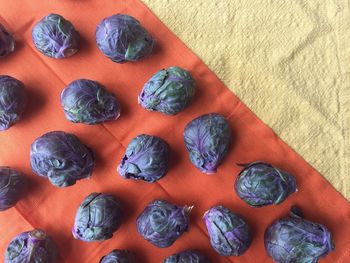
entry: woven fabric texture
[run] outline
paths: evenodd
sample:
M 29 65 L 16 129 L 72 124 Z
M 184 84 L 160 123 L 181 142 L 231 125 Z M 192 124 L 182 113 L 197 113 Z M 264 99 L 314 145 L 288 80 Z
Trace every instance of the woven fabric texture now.
M 349 161 L 350 157 L 349 128 L 350 109 L 349 80 L 349 45 L 350 35 L 349 24 L 350 20 L 348 2 L 344 0 L 333 0 L 329 1 L 319 0 L 277 1 L 255 0 L 143 0 L 164 23 L 213 70 L 224 83 L 285 141 L 300 154 L 326 178 L 339 191 L 349 200 L 350 196 Z

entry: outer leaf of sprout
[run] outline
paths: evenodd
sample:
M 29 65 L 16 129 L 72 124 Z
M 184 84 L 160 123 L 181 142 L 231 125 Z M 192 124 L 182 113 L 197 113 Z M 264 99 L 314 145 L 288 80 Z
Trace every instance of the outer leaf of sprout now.
M 136 257 L 132 252 L 125 250 L 114 250 L 109 253 L 101 258 L 100 263 L 136 263 Z
M 78 50 L 79 35 L 71 23 L 60 15 L 56 14 L 49 14 L 41 20 L 33 27 L 32 34 L 32 39 L 35 46 L 40 52 L 46 56 L 53 58 L 60 59 L 74 55 Z
M 0 58 L 1 58 L 5 57 L 11 53 L 15 50 L 15 42 L 13 37 L 5 28 L 1 23 L 0 25 Z
M 195 84 L 194 80 L 188 71 L 178 67 L 169 67 L 169 68 L 160 70 L 147 81 L 138 97 L 139 104 L 144 108 L 151 111 L 158 111 L 165 114 L 172 115 L 176 114 L 185 109 L 191 101 L 195 93 Z
M 92 193 L 85 198 L 79 207 L 76 214 L 74 225 L 72 231 L 73 235 L 75 238 L 86 242 L 99 241 L 110 239 L 115 231 L 119 228 L 122 222 L 123 216 L 123 212 L 120 204 L 118 200 L 113 196 L 108 194 L 96 193 Z
M 133 139 L 129 144 L 123 157 L 118 167 L 118 171 L 121 176 L 127 179 L 143 180 L 151 183 L 156 181 L 165 176 L 168 170 L 169 148 L 168 144 L 163 140 L 159 137 L 142 134 Z
M 26 107 L 27 101 L 24 84 L 20 81 L 12 77 L 5 75 L 0 75 L 0 131 L 6 130 L 21 119 L 22 115 L 24 112 Z
M 259 207 L 274 204 L 279 204 L 285 200 L 288 196 L 297 191 L 296 185 L 296 181 L 294 176 L 267 163 L 261 162 L 255 162 L 244 166 L 244 168 L 237 177 L 235 184 L 235 189 L 239 197 L 248 204 L 254 207 Z
M 242 217 L 223 206 L 218 206 L 210 208 L 205 214 L 203 218 L 205 222 L 208 232 L 210 239 L 211 244 L 215 251 L 224 256 L 238 256 L 243 254 L 249 247 L 252 241 L 250 227 Z
M 0 167 L 0 211 L 6 210 L 6 209 L 10 208 L 15 205 L 21 196 L 22 192 L 24 188 L 24 181 L 22 175 L 15 170 L 8 167 L 2 167 L 4 166 Z
M 274 222 L 266 229 L 264 237 L 266 252 L 278 263 L 292 263 L 296 262 L 305 263 L 316 263 L 319 259 L 324 257 L 334 249 L 334 245 L 331 234 L 325 226 L 303 219 L 301 211 L 293 206 L 291 209 L 290 216 L 285 218 L 279 219 Z
M 137 219 L 137 229 L 140 235 L 146 240 L 158 247 L 163 248 L 171 246 L 184 232 L 188 230 L 189 222 L 189 214 L 193 207 L 180 207 L 172 204 L 164 200 L 155 200 L 149 204 L 139 216 Z
M 166 258 L 163 263 L 210 263 L 210 260 L 203 255 L 203 254 L 198 251 L 194 250 L 186 250 L 172 255 Z
M 120 106 L 117 100 L 112 94 L 105 90 L 105 87 L 95 81 L 84 79 L 80 79 L 72 82 L 61 92 L 61 104 L 64 110 L 65 115 L 67 119 L 74 123 L 97 124 L 107 121 L 117 119 L 120 115 Z
M 102 53 L 113 61 L 118 63 L 122 63 L 130 61 L 137 61 L 151 54 L 155 41 L 152 37 L 141 25 L 138 20 L 128 15 L 122 14 L 115 14 L 102 20 L 98 26 L 96 32 L 96 40 L 98 48 L 102 51 Z
M 231 141 L 231 130 L 227 121 L 222 115 L 215 113 L 211 113 L 209 114 L 201 115 L 186 125 L 184 132 L 184 140 L 191 162 L 201 171 L 208 174 L 215 173 L 218 166 L 226 155 L 228 151 Z
M 36 139 L 31 145 L 30 158 L 32 169 L 39 176 L 47 177 L 53 185 L 60 187 L 67 187 L 75 184 L 77 180 L 90 177 L 94 166 L 94 159 L 92 151 L 79 140 L 75 135 L 61 131 L 54 131 L 45 134 Z
M 21 233 L 12 239 L 6 250 L 5 257 L 5 263 L 32 263 L 36 262 L 45 263 L 53 263 L 57 262 L 58 256 L 57 250 L 52 240 L 43 230 L 36 229 L 31 231 Z

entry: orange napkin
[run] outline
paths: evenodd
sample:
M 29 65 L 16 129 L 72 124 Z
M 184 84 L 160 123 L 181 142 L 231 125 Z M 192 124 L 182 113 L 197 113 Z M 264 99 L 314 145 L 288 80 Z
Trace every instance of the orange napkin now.
M 273 262 L 264 251 L 263 236 L 264 230 L 274 219 L 287 215 L 291 204 L 297 204 L 303 209 L 306 218 L 326 225 L 333 234 L 336 247 L 322 262 L 340 263 L 350 259 L 350 207 L 348 202 L 319 174 L 283 142 L 222 84 L 212 72 L 138 0 L 115 1 L 111 0 L 69 0 L 53 1 L 31 0 L 0 0 L 1 21 L 14 33 L 18 43 L 17 51 L 6 59 L 0 61 L 0 74 L 7 74 L 16 77 L 25 83 L 30 97 L 29 107 L 22 120 L 7 131 L 0 133 L 0 165 L 8 165 L 24 173 L 30 182 L 28 193 L 14 208 L 0 213 L 0 253 L 4 253 L 7 244 L 17 233 L 35 228 L 41 228 L 49 232 L 57 244 L 61 257 L 60 262 L 98 262 L 101 256 L 116 248 L 134 250 L 145 263 L 161 262 L 166 256 L 184 249 L 193 248 L 202 250 L 216 263 L 230 262 L 253 263 Z M 52 186 L 48 181 L 33 174 L 29 162 L 30 145 L 35 138 L 51 130 L 61 130 L 74 133 L 96 153 L 96 166 L 92 178 L 79 181 L 76 185 L 62 189 Z M 234 135 L 234 142 L 228 155 L 214 176 L 202 174 L 190 163 L 183 141 L 183 129 L 188 122 L 199 115 L 207 112 L 218 112 L 226 116 L 232 127 Z M 120 12 L 135 16 L 158 41 L 153 55 L 137 63 L 117 64 L 105 58 L 96 46 L 94 35 L 97 24 L 105 17 Z M 240 169 L 235 163 L 246 163 L 262 159 L 296 175 L 299 191 L 281 205 L 254 209 L 242 202 L 233 191 L 233 183 Z M 119 120 L 95 126 L 73 124 L 66 120 L 60 105 L 60 92 L 69 83 L 78 78 L 87 78 L 99 81 L 118 97 L 122 105 L 122 114 Z M 175 116 L 167 116 L 146 111 L 137 104 L 137 96 L 145 81 L 158 70 L 175 64 L 191 71 L 199 87 L 194 101 L 186 110 Z M 71 233 L 75 213 L 82 200 L 91 192 L 105 192 L 114 194 L 122 200 L 127 215 L 124 223 L 111 240 L 98 243 L 86 243 L 74 239 Z M 170 144 L 172 152 L 170 172 L 157 183 L 152 184 L 122 179 L 115 171 L 128 143 L 133 137 L 142 133 L 160 136 Z M 169 249 L 158 249 L 137 235 L 135 223 L 136 218 L 146 205 L 155 198 L 163 198 L 180 205 L 194 205 L 189 232 L 182 235 Z M 254 240 L 249 250 L 241 257 L 220 257 L 211 249 L 202 216 L 210 206 L 222 204 L 238 212 L 248 220 L 254 230 Z M 81 35 L 82 39 L 80 51 L 72 57 L 64 60 L 56 60 L 45 57 L 36 51 L 31 40 L 31 31 L 33 24 L 49 13 L 59 13 L 72 22 Z

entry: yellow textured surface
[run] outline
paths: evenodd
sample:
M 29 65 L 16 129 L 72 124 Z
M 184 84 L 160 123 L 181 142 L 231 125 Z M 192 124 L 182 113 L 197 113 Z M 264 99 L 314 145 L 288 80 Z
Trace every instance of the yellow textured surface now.
M 348 70 L 350 46 L 350 27 L 349 4 L 346 0 L 298 0 L 294 1 L 278 0 L 143 0 L 148 7 L 213 70 L 224 83 L 285 141 L 321 173 L 346 197 L 350 200 L 350 184 L 349 163 L 350 153 L 349 134 L 349 87 L 350 79 Z

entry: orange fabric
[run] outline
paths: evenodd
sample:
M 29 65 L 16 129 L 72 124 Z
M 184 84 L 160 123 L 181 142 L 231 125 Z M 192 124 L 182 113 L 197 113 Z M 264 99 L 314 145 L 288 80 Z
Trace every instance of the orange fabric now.
M 60 262 L 98 262 L 101 256 L 116 248 L 130 249 L 138 253 L 143 263 L 162 262 L 164 257 L 183 249 L 194 248 L 205 251 L 215 263 L 233 262 L 252 263 L 272 262 L 264 251 L 263 234 L 268 224 L 287 213 L 291 204 L 298 204 L 304 211 L 306 218 L 325 224 L 333 233 L 336 249 L 320 262 L 342 263 L 350 261 L 350 207 L 348 202 L 319 174 L 283 142 L 225 87 L 209 69 L 182 43 L 138 0 L 115 1 L 111 0 L 69 0 L 55 1 L 29 0 L 0 0 L 1 20 L 15 35 L 18 43 L 17 51 L 6 59 L 0 61 L 0 74 L 8 74 L 24 81 L 31 100 L 22 121 L 7 131 L 0 133 L 0 165 L 8 165 L 24 173 L 30 181 L 30 188 L 25 198 L 14 208 L 0 214 L 0 253 L 2 254 L 11 238 L 17 233 L 34 228 L 42 228 L 50 233 L 58 246 L 61 257 Z M 51 130 L 61 130 L 74 133 L 96 153 L 96 165 L 92 179 L 79 181 L 76 185 L 63 189 L 52 186 L 48 181 L 33 174 L 30 169 L 29 158 L 30 145 L 35 138 Z M 233 128 L 234 142 L 228 156 L 215 175 L 203 175 L 190 163 L 183 141 L 183 127 L 193 118 L 208 112 L 219 112 L 226 116 Z M 117 64 L 104 57 L 96 46 L 94 36 L 96 26 L 102 18 L 118 12 L 126 13 L 138 18 L 157 40 L 157 48 L 152 56 L 137 63 Z M 240 168 L 234 163 L 246 163 L 257 160 L 264 160 L 293 173 L 297 177 L 299 192 L 294 194 L 281 205 L 255 209 L 249 207 L 241 201 L 233 191 L 233 183 Z M 96 126 L 73 124 L 65 119 L 59 100 L 61 90 L 70 82 L 78 78 L 96 79 L 116 94 L 122 105 L 122 114 L 119 120 Z M 172 65 L 177 65 L 190 70 L 198 84 L 195 100 L 184 112 L 172 117 L 146 111 L 137 105 L 137 96 L 144 82 L 157 70 Z M 123 225 L 110 240 L 99 243 L 85 243 L 74 239 L 70 233 L 77 207 L 88 193 L 101 191 L 115 194 L 122 200 L 127 214 Z M 116 167 L 124 152 L 125 147 L 132 138 L 141 133 L 157 135 L 169 142 L 172 152 L 170 172 L 158 183 L 150 184 L 123 179 L 116 173 Z M 159 249 L 142 239 L 136 232 L 135 220 L 144 207 L 155 198 L 163 198 L 178 204 L 195 205 L 191 218 L 190 231 L 181 236 L 174 245 L 166 249 Z M 254 231 L 254 240 L 249 250 L 241 257 L 220 257 L 210 248 L 208 236 L 201 217 L 208 207 L 222 204 L 243 215 L 250 223 Z M 82 36 L 81 50 L 70 59 L 56 60 L 45 57 L 36 51 L 31 40 L 31 30 L 34 23 L 50 12 L 59 13 L 72 22 Z

